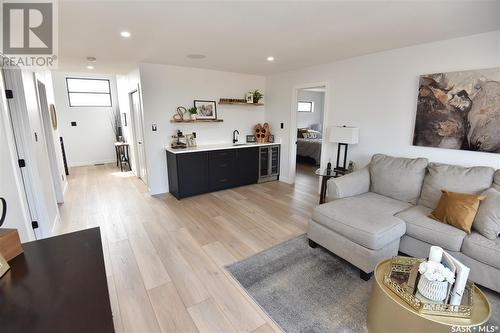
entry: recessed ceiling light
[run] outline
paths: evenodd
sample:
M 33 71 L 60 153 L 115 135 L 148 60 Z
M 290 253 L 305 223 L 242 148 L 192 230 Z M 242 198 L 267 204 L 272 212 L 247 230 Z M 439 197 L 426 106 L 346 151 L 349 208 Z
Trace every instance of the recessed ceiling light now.
M 125 38 L 129 38 L 131 35 L 131 33 L 127 31 L 124 31 L 120 32 L 120 35 Z
M 187 58 L 192 59 L 202 59 L 206 58 L 206 55 L 200 54 L 190 54 L 186 55 Z
M 272 56 L 268 56 L 267 59 L 267 61 L 271 62 L 275 60 L 276 59 Z
M 87 68 L 88 69 L 92 70 L 93 68 L 94 70 L 94 66 L 90 65 L 88 65 Z
M 95 58 L 97 57 L 89 56 L 86 58 L 88 62 L 96 62 L 97 59 Z

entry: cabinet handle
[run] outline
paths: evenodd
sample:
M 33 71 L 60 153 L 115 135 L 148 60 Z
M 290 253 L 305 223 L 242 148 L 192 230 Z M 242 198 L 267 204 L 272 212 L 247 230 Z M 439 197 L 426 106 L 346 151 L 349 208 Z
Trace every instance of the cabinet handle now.
M 227 167 L 227 164 L 225 163 L 223 164 L 219 164 L 219 167 Z
M 225 178 L 223 179 L 218 180 L 221 182 L 227 182 L 227 179 Z

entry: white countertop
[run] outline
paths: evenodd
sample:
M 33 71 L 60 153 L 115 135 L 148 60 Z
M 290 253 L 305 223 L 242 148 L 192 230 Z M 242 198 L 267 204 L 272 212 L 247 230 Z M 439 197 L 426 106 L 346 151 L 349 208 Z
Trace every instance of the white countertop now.
M 174 149 L 169 146 L 164 147 L 166 150 L 175 154 L 182 153 L 196 152 L 205 151 L 219 150 L 228 149 L 238 149 L 243 148 L 254 147 L 274 145 L 280 145 L 280 142 L 276 142 L 274 143 L 247 143 L 238 145 L 234 145 L 231 143 L 216 144 L 204 145 L 199 145 L 195 147 L 191 147 L 180 149 Z

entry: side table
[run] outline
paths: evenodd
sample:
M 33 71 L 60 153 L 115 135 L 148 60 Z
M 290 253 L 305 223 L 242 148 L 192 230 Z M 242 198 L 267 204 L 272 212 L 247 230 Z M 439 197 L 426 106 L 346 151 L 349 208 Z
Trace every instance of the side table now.
M 320 195 L 320 199 L 319 204 L 322 204 L 326 202 L 326 198 L 327 182 L 330 178 L 335 177 L 333 178 L 338 177 L 338 173 L 335 170 L 331 169 L 322 169 L 320 168 L 315 171 L 315 174 L 322 177 Z
M 131 167 L 129 161 L 129 144 L 125 142 L 116 142 L 114 143 L 117 160 L 116 165 L 117 167 L 119 163 L 120 164 L 120 168 L 123 173 L 123 165 L 125 162 L 128 166 L 129 171 L 131 171 Z

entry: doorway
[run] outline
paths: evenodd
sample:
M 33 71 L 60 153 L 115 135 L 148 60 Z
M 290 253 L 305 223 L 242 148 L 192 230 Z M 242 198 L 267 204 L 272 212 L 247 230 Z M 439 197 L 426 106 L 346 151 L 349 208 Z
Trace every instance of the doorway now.
M 290 139 L 290 182 L 294 184 L 314 189 L 318 186 L 319 190 L 319 178 L 314 174 L 315 170 L 326 165 L 327 159 L 325 155 L 326 147 L 326 135 L 328 112 L 327 104 L 328 98 L 328 83 L 323 83 L 306 84 L 294 87 L 291 114 Z
M 148 184 L 146 162 L 145 146 L 144 144 L 143 117 L 141 105 L 140 100 L 139 89 L 129 92 L 129 97 L 131 120 L 132 124 L 133 138 L 133 145 L 135 152 L 134 156 L 136 157 L 134 163 L 136 172 L 137 172 L 136 176 L 142 180 L 146 185 Z

